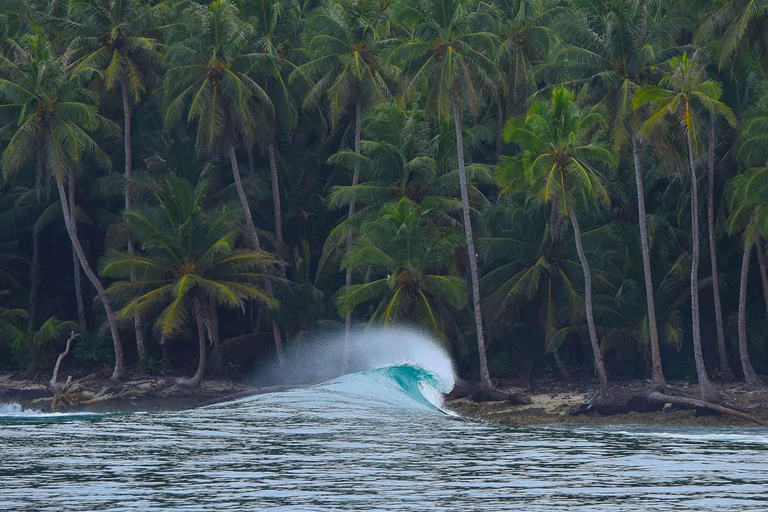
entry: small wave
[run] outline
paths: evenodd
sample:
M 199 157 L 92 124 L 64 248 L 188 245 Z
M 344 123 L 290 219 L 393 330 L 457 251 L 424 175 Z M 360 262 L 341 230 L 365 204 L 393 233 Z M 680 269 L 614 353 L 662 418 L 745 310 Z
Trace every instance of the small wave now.
M 0 419 L 10 418 L 14 419 L 18 418 L 23 419 L 28 418 L 28 419 L 61 418 L 80 416 L 97 416 L 100 414 L 84 412 L 55 412 L 47 413 L 36 410 L 23 408 L 20 404 L 14 403 L 8 403 L 4 404 L 0 404 Z
M 762 432 L 752 435 L 748 434 L 724 432 L 709 432 L 705 433 L 685 432 L 672 432 L 614 431 L 610 433 L 632 437 L 647 437 L 680 441 L 687 441 L 699 443 L 704 442 L 737 443 L 764 444 L 768 444 L 768 436 Z

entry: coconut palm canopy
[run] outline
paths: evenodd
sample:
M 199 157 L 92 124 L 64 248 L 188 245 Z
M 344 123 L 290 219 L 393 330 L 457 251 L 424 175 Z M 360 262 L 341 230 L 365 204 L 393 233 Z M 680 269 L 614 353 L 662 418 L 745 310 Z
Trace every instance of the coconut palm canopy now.
M 704 398 L 717 399 L 709 381 L 742 379 L 757 388 L 760 373 L 768 373 L 768 347 L 761 330 L 768 317 L 768 270 L 765 259 L 768 144 L 768 61 L 765 1 L 574 0 L 415 0 L 410 2 L 359 0 L 186 0 L 0 1 L 0 317 L 0 369 L 46 368 L 62 341 L 60 328 L 82 331 L 74 363 L 89 369 L 111 364 L 118 380 L 130 369 L 163 366 L 197 385 L 207 372 L 243 372 L 273 355 L 286 370 L 293 350 L 331 328 L 349 333 L 355 326 L 405 324 L 431 331 L 453 355 L 461 372 L 491 390 L 497 379 L 537 370 L 597 377 L 604 392 L 614 379 L 648 377 L 659 390 L 667 380 L 697 375 Z

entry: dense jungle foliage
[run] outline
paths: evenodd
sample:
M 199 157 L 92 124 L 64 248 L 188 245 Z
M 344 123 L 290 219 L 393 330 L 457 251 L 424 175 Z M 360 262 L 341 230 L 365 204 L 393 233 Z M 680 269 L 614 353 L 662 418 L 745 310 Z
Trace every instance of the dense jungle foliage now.
M 127 370 L 197 372 L 187 383 L 196 386 L 207 372 L 245 372 L 268 358 L 290 366 L 290 353 L 325 332 L 374 325 L 411 325 L 430 332 L 450 349 L 461 371 L 490 388 L 493 377 L 532 377 L 544 369 L 597 376 L 602 389 L 613 379 L 648 378 L 658 387 L 668 378 L 697 379 L 706 398 L 712 379 L 744 379 L 749 387 L 762 385 L 757 373 L 768 373 L 768 276 L 765 253 L 768 219 L 768 3 L 761 0 L 299 0 L 1 0 L 0 9 L 0 151 L 0 369 L 36 371 L 50 367 L 71 331 L 79 332 L 72 363 L 87 368 L 113 367 L 113 378 L 123 378 Z

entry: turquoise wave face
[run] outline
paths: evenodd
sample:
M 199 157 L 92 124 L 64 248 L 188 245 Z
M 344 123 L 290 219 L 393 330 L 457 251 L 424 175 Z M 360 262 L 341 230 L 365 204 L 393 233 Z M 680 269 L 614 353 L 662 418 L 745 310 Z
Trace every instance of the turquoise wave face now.
M 379 408 L 386 406 L 398 409 L 416 409 L 437 412 L 442 411 L 442 397 L 451 384 L 445 382 L 436 374 L 422 367 L 410 364 L 399 364 L 347 375 L 316 386 L 307 391 L 331 393 L 339 399 L 341 405 L 348 406 L 350 401 L 358 402 L 357 405 Z M 328 407 L 335 407 L 335 401 L 331 398 L 328 402 Z

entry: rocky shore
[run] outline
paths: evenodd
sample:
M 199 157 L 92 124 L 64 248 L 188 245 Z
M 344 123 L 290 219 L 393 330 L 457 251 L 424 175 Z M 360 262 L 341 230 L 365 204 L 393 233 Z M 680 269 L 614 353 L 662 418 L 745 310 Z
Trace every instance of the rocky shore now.
M 500 386 L 500 390 L 511 395 L 512 400 L 492 401 L 481 401 L 467 397 L 446 399 L 446 407 L 463 416 L 470 417 L 497 424 L 513 426 L 551 425 L 659 424 L 664 425 L 710 426 L 749 425 L 754 427 L 755 423 L 734 416 L 714 413 L 710 410 L 678 406 L 670 403 L 660 405 L 657 410 L 649 410 L 644 412 L 632 411 L 616 414 L 604 414 L 595 409 L 587 410 L 584 405 L 591 402 L 596 383 L 587 381 L 574 383 L 570 385 L 557 381 L 530 388 L 512 383 Z M 717 389 L 724 399 L 721 405 L 751 414 L 768 425 L 768 390 L 753 391 L 744 388 L 743 383 L 718 384 Z M 629 396 L 642 394 L 648 385 L 648 381 L 630 381 L 616 384 L 613 388 L 613 392 Z M 698 396 L 698 386 L 683 382 L 669 382 L 666 392 L 677 395 Z

